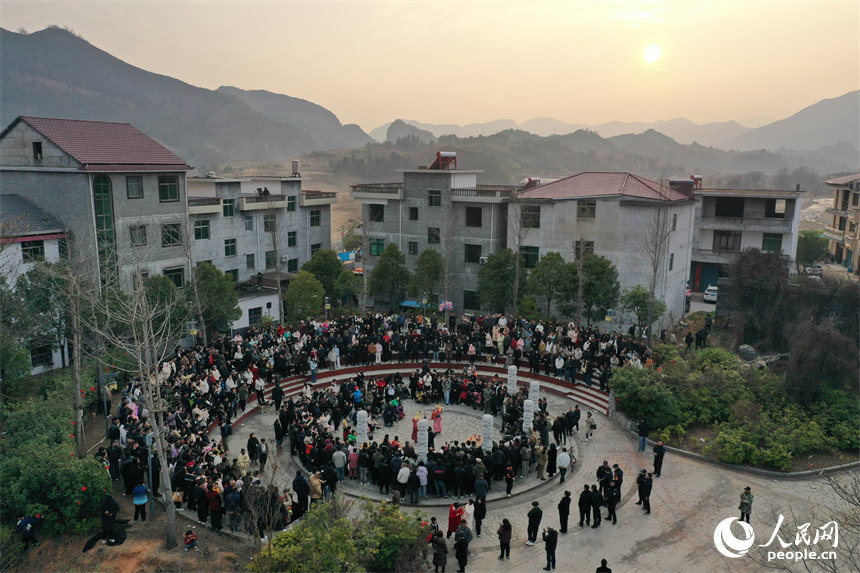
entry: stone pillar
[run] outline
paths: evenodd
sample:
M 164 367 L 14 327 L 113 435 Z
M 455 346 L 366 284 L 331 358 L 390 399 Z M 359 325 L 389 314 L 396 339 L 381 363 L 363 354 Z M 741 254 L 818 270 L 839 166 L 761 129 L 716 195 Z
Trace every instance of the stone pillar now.
M 493 416 L 489 414 L 485 414 L 482 418 L 482 428 L 483 430 L 482 435 L 483 437 L 482 448 L 485 453 L 490 453 L 492 450 L 494 435 L 494 420 Z
M 367 431 L 368 427 L 367 421 L 368 415 L 365 410 L 361 410 L 356 413 L 356 443 L 359 450 L 368 440 L 368 435 Z
M 508 367 L 508 387 L 507 385 L 508 394 L 512 396 L 516 394 L 517 390 L 517 366 L 512 365 Z
M 540 381 L 531 381 L 530 384 L 529 395 L 529 399 L 530 399 L 536 402 L 539 398 L 540 386 Z
M 534 414 L 535 406 L 535 402 L 530 399 L 526 399 L 523 404 L 524 408 L 523 417 L 523 430 L 526 432 L 531 432 L 533 425 Z
M 428 450 L 428 428 L 429 424 L 428 420 L 422 418 L 417 423 L 417 445 L 416 450 L 419 461 L 426 461 Z

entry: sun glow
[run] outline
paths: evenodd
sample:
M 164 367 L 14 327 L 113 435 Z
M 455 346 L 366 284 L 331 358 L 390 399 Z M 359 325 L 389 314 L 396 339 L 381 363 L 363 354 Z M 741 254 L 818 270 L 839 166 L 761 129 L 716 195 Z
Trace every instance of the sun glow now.
M 659 46 L 653 45 L 645 49 L 643 56 L 646 61 L 650 63 L 656 62 L 660 58 L 661 54 L 661 50 Z

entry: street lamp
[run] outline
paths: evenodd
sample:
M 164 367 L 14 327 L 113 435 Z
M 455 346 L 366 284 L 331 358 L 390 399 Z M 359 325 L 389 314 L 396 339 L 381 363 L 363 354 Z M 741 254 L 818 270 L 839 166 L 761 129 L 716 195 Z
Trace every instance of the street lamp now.
M 331 307 L 329 297 L 324 297 L 324 303 L 325 315 L 326 321 L 328 318 L 328 313 Z

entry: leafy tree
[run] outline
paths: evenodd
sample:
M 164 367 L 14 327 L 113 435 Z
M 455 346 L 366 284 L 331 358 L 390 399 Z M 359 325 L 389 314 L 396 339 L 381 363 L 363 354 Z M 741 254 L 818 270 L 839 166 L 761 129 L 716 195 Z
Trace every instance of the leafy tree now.
M 189 308 L 182 304 L 178 304 L 183 294 L 179 290 L 170 278 L 161 275 L 157 275 L 146 280 L 145 287 L 146 294 L 156 307 L 171 308 L 171 311 L 161 316 L 162 319 L 168 321 L 169 328 L 177 330 L 183 328 L 184 324 L 190 316 Z M 122 293 L 114 293 L 118 295 Z
M 444 261 L 440 253 L 431 247 L 427 247 L 419 256 L 415 264 L 415 269 L 410 279 L 408 292 L 412 296 L 422 295 L 423 293 L 432 294 L 437 292 L 441 284 L 442 276 L 444 272 Z
M 337 298 L 335 283 L 343 270 L 344 266 L 335 252 L 329 249 L 321 249 L 314 253 L 311 259 L 302 266 L 302 270 L 311 273 L 322 284 L 325 291 L 325 295 L 333 298 Z
M 232 275 L 224 273 L 209 263 L 200 263 L 197 267 L 194 277 L 196 281 L 198 295 L 205 324 L 212 327 L 220 323 L 224 329 L 231 323 L 242 316 L 242 311 L 238 304 L 238 297 Z M 188 298 L 188 308 L 195 308 L 191 298 L 193 294 L 192 289 L 185 289 L 185 293 Z M 154 279 L 149 279 L 148 284 Z
M 21 292 L 11 286 L 4 275 L 0 274 L 0 379 L 3 385 L 3 393 L 8 393 L 10 387 L 29 376 L 30 370 L 30 360 L 24 344 L 30 340 L 35 329 L 33 317 L 27 312 L 27 305 L 21 296 Z
M 583 296 L 583 314 L 589 322 L 603 319 L 606 309 L 613 308 L 617 305 L 621 291 L 617 270 L 610 260 L 600 255 L 590 254 L 585 257 L 583 264 L 584 289 Z
M 821 235 L 820 231 L 814 230 L 808 230 L 806 231 L 800 231 L 798 239 L 797 249 L 796 264 L 800 267 L 804 267 L 810 265 L 815 261 L 826 257 L 828 253 L 828 240 Z
M 362 246 L 363 241 L 362 236 L 356 233 L 356 227 L 352 226 L 346 233 L 343 238 L 343 249 L 346 251 L 354 251 L 360 249 Z
M 405 257 L 395 243 L 388 243 L 376 264 L 371 271 L 369 278 L 369 287 L 371 294 L 376 295 L 388 294 L 390 308 L 393 309 L 406 293 L 409 285 L 410 275 L 405 266 Z
M 363 285 L 362 278 L 356 275 L 348 269 L 343 268 L 335 283 L 335 293 L 343 305 L 346 301 L 350 301 L 354 296 L 362 291 Z
M 511 249 L 503 249 L 489 256 L 486 264 L 482 265 L 478 273 L 477 294 L 480 303 L 488 307 L 493 312 L 505 312 L 506 308 L 513 306 L 514 298 L 514 281 L 516 274 L 516 257 Z M 521 272 L 520 277 L 520 285 L 519 294 L 524 294 L 526 283 L 526 272 Z
M 290 318 L 299 320 L 318 315 L 321 312 L 325 291 L 321 283 L 309 272 L 302 270 L 292 279 L 284 296 L 285 307 Z
M 766 342 L 777 347 L 786 347 L 784 328 L 791 318 L 791 313 L 785 312 L 785 300 L 789 293 L 789 278 L 790 260 L 780 251 L 763 251 L 751 248 L 737 255 L 728 269 L 730 279 L 720 291 L 721 304 L 728 306 L 731 310 L 734 328 L 739 339 L 748 344 L 759 342 Z
M 550 317 L 552 301 L 557 298 L 568 281 L 571 271 L 570 265 L 566 263 L 560 254 L 556 252 L 548 252 L 542 257 L 531 271 L 527 280 L 528 292 L 546 304 L 546 316 Z
M 640 284 L 633 287 L 624 289 L 621 294 L 620 301 L 622 309 L 633 313 L 636 317 L 638 327 L 641 331 L 648 323 L 649 315 L 655 320 L 662 316 L 666 310 L 666 306 L 664 302 L 653 297 L 648 289 Z
M 25 312 L 32 320 L 35 328 L 31 336 L 43 343 L 48 342 L 54 348 L 60 348 L 62 356 L 62 366 L 66 367 L 66 355 L 64 349 L 65 342 L 70 333 L 70 318 L 66 309 L 63 295 L 64 289 L 59 273 L 53 272 L 53 263 L 40 262 L 17 280 L 15 287 L 22 301 L 25 305 Z

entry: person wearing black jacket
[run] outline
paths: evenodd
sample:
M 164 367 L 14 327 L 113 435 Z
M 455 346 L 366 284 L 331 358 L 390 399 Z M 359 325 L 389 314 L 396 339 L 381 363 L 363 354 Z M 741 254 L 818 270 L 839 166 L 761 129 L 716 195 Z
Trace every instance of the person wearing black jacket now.
M 535 501 L 532 504 L 532 509 L 527 513 L 528 521 L 527 534 L 528 538 L 527 545 L 534 545 L 537 538 L 538 530 L 542 517 L 542 511 L 539 507 L 539 502 Z
M 310 496 L 310 489 L 308 481 L 303 475 L 301 471 L 297 471 L 297 474 L 292 483 L 292 488 L 297 497 L 297 502 L 292 506 L 293 511 L 291 517 L 291 521 L 295 521 L 302 517 L 307 510 Z
M 560 521 L 560 531 L 563 535 L 567 533 L 569 515 L 570 511 L 571 497 L 571 491 L 565 491 L 563 497 L 558 504 L 559 517 Z
M 542 538 L 545 544 L 545 548 L 547 560 L 547 565 L 543 568 L 546 572 L 556 568 L 556 558 L 555 553 L 557 546 L 558 536 L 558 532 L 551 527 L 544 529 L 542 534 Z
M 604 500 L 596 485 L 591 485 L 591 501 L 593 516 L 593 523 L 592 528 L 596 528 L 600 526 L 601 520 L 601 513 Z
M 616 509 L 617 502 L 620 501 L 620 490 L 615 481 L 612 479 L 606 492 L 605 499 L 608 510 L 607 520 L 612 520 L 613 524 L 617 524 Z
M 280 410 L 281 406 L 284 396 L 284 392 L 280 386 L 280 382 L 276 382 L 272 391 L 271 396 L 274 403 L 276 412 Z
M 642 484 L 641 493 L 643 501 L 643 507 L 646 515 L 651 513 L 650 499 L 650 495 L 652 490 L 653 483 L 652 474 L 648 473 Z
M 583 490 L 580 494 L 578 502 L 579 513 L 580 515 L 579 526 L 583 528 L 583 523 L 588 526 L 590 522 L 591 504 L 591 493 L 588 485 L 587 484 L 583 486 Z
M 101 503 L 100 510 L 101 524 L 103 539 L 113 543 L 113 536 L 116 523 L 116 516 L 120 509 L 118 502 L 110 495 L 106 495 Z
M 654 468 L 653 475 L 660 478 L 662 468 L 663 460 L 665 453 L 665 448 L 662 441 L 658 441 L 653 449 L 654 459 Z
M 636 503 L 638 505 L 643 505 L 643 485 L 646 478 L 646 470 L 642 469 L 637 479 L 637 488 L 639 499 Z
M 638 433 L 639 437 L 638 442 L 638 451 L 646 451 L 647 439 L 650 432 L 650 426 L 643 417 L 638 425 Z
M 482 522 L 486 517 L 487 509 L 485 501 L 485 498 L 479 497 L 475 500 L 473 517 L 475 522 L 475 532 L 477 537 L 480 538 L 482 529 Z

